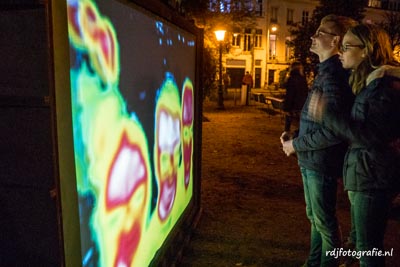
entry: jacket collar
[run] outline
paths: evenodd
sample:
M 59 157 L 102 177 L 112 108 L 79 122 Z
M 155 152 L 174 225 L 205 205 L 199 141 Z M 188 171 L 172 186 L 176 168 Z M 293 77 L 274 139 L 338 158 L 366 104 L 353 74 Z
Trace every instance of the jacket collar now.
M 332 65 L 340 63 L 339 59 L 339 55 L 335 54 L 326 60 L 322 62 L 317 65 L 318 69 L 318 71 L 326 71 L 324 70 L 328 69 L 332 68 Z
M 366 81 L 366 85 L 368 85 L 374 80 L 381 78 L 385 76 L 391 76 L 395 77 L 400 78 L 400 68 L 398 67 L 387 65 L 383 65 L 371 72 L 368 76 Z

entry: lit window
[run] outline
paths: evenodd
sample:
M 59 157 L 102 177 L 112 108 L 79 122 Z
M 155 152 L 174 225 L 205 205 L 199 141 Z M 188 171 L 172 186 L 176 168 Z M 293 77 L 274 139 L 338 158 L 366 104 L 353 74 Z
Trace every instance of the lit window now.
M 369 0 L 368 4 L 368 8 L 369 7 L 381 8 L 381 1 L 379 0 Z
M 250 51 L 251 49 L 251 34 L 245 34 L 244 37 L 244 45 L 243 50 L 246 51 Z
M 237 33 L 234 33 L 232 36 L 232 46 L 234 46 L 239 47 L 240 45 L 240 39 L 241 35 Z
M 277 36 L 272 34 L 271 33 L 269 40 L 270 44 L 269 45 L 269 59 L 275 59 L 276 57 L 276 44 Z

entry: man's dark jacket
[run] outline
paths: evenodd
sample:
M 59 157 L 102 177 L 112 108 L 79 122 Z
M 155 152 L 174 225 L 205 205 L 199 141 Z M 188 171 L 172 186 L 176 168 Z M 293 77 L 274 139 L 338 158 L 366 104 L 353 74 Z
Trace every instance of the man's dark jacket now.
M 299 166 L 322 173 L 325 175 L 340 177 L 342 173 L 344 157 L 348 144 L 341 139 L 329 129 L 313 120 L 308 115 L 309 102 L 313 93 L 318 93 L 322 95 L 326 102 L 327 107 L 332 111 L 336 110 L 338 114 L 349 113 L 354 100 L 354 96 L 348 83 L 349 73 L 343 68 L 338 55 L 334 55 L 328 59 L 318 64 L 318 73 L 314 81 L 301 113 L 299 135 L 297 138 L 293 139 L 293 145 L 297 154 Z

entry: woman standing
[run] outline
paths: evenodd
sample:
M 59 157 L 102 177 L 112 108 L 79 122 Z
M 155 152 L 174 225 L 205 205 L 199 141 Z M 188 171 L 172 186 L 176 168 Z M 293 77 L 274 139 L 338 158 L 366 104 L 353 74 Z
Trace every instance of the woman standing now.
M 345 34 L 341 48 L 340 59 L 345 69 L 351 69 L 350 84 L 356 97 L 351 114 L 342 114 L 339 119 L 323 107 L 324 100 L 317 97 L 312 102 L 310 115 L 319 121 L 323 110 L 326 118 L 322 123 L 349 142 L 349 147 L 344 164 L 344 185 L 350 199 L 352 222 L 355 232 L 355 237 L 356 248 L 360 256 L 360 266 L 385 266 L 385 256 L 378 256 L 377 250 L 384 251 L 383 241 L 391 200 L 400 180 L 400 153 L 398 145 L 400 138 L 400 69 L 392 65 L 392 51 L 388 36 L 384 30 L 374 25 L 365 25 L 361 24 L 352 28 Z M 360 254 L 365 251 L 364 255 Z

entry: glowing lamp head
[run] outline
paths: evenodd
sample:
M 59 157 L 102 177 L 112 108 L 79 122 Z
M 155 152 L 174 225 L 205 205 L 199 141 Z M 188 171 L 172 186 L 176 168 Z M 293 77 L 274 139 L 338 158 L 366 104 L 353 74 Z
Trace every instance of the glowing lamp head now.
M 276 32 L 278 28 L 277 26 L 273 25 L 271 28 L 271 30 L 272 32 Z
M 214 31 L 214 32 L 216 36 L 217 41 L 219 41 L 219 42 L 224 40 L 225 32 L 227 31 L 223 30 L 218 30 Z

